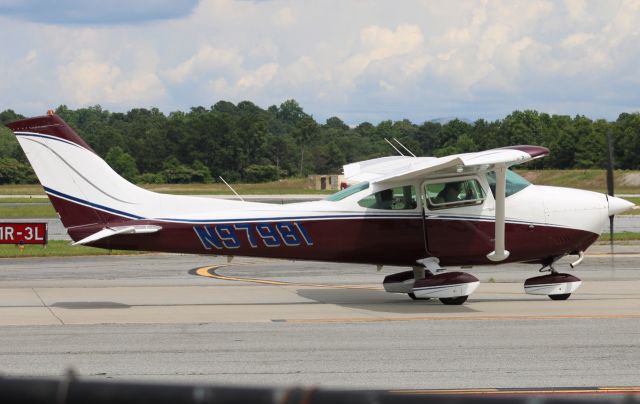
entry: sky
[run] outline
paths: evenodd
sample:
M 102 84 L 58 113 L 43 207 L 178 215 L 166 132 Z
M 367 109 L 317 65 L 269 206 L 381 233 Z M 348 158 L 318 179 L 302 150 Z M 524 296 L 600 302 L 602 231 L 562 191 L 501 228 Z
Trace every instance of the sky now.
M 322 0 L 318 1 L 252 0 L 0 0 L 0 110 L 11 109 L 26 116 L 39 115 L 62 104 L 75 108 L 99 105 L 111 111 L 156 107 L 165 112 L 211 106 L 221 99 L 237 103 L 246 99 L 264 108 L 293 98 L 320 123 L 335 115 L 349 124 L 407 119 L 417 123 L 445 117 L 500 119 L 515 110 L 533 109 L 553 114 L 580 115 L 615 120 L 620 113 L 640 111 L 640 0 L 429 1 Z

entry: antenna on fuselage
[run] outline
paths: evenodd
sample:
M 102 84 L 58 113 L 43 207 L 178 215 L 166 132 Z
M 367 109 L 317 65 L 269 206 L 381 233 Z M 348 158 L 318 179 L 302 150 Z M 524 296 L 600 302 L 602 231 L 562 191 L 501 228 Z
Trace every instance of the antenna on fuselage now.
M 408 152 L 411 156 L 416 157 L 416 155 L 409 149 L 400 142 L 397 138 L 393 138 L 393 140 L 397 143 Z
M 219 176 L 219 177 L 228 188 L 242 201 L 244 202 L 244 200 L 231 186 L 231 185 L 226 182 L 222 176 Z
M 386 138 L 383 139 L 398 153 L 402 156 L 406 156 L 397 148 Z

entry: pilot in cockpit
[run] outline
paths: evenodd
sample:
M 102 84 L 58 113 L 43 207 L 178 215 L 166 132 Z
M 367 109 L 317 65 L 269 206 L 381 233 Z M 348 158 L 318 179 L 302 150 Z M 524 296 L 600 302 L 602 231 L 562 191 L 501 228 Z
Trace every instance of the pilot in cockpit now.
M 388 189 L 377 193 L 376 196 L 377 201 L 376 202 L 376 208 L 381 209 L 393 209 L 392 204 L 393 206 L 393 189 Z
M 454 202 L 460 200 L 459 195 L 460 195 L 461 183 L 459 182 L 450 182 L 445 184 L 444 188 L 439 192 L 435 199 L 435 203 L 443 203 Z

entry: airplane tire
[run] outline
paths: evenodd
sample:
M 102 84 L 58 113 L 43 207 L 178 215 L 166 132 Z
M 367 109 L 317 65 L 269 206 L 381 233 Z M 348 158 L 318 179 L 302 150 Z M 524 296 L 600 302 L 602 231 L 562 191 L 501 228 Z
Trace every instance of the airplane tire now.
M 413 300 L 421 300 L 423 301 L 430 300 L 430 298 L 418 298 L 413 292 L 411 292 L 407 295 Z
M 568 293 L 566 294 L 560 294 L 552 295 L 548 295 L 551 300 L 567 300 L 570 296 L 572 294 Z
M 441 298 L 439 299 L 443 304 L 448 305 L 462 305 L 467 300 L 468 296 L 458 296 L 460 297 L 446 298 Z

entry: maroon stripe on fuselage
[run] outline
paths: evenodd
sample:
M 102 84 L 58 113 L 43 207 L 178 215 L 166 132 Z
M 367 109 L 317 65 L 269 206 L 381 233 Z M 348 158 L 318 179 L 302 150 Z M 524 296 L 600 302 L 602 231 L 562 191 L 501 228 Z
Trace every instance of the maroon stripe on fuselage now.
M 36 117 L 12 122 L 6 125 L 9 128 L 14 132 L 32 132 L 56 137 L 73 143 L 95 153 L 91 147 L 62 119 L 56 115 L 48 115 L 46 116 Z
M 364 263 L 382 263 L 390 265 L 410 265 L 425 256 L 421 219 L 361 219 L 300 221 L 310 238 L 312 245 L 307 245 L 304 241 L 297 246 L 287 246 L 282 243 L 277 247 L 267 247 L 254 230 L 256 224 L 251 224 L 256 247 L 251 246 L 244 232 L 236 231 L 242 242 L 238 248 L 206 249 L 194 230 L 194 226 L 206 226 L 199 224 L 191 224 L 147 221 L 160 226 L 162 230 L 156 233 L 132 237 L 126 236 L 115 236 L 92 244 L 103 248 L 120 249 L 133 249 L 157 251 L 204 254 L 209 253 L 213 254 L 325 261 Z
M 129 219 L 124 218 L 90 207 L 86 206 L 63 199 L 54 195 L 48 194 L 49 199 L 57 212 L 65 228 L 70 228 L 95 224 L 103 225 L 114 222 L 121 222 Z M 77 242 L 79 239 L 73 237 L 73 233 L 69 231 L 70 236 Z M 101 227 L 97 229 L 102 230 Z
M 495 221 L 436 219 L 431 219 L 426 220 L 428 252 L 448 265 L 480 265 L 493 263 L 486 259 L 486 254 L 494 250 Z M 506 262 L 542 261 L 546 258 L 559 256 L 579 251 L 583 251 L 597 239 L 600 235 L 589 232 L 575 229 L 549 226 L 540 224 L 518 223 L 509 223 L 505 224 L 505 247 L 511 254 Z
M 307 260 L 411 266 L 418 260 L 430 256 L 425 250 L 422 219 L 385 219 L 363 218 L 346 220 L 342 219 L 301 221 L 314 244 L 310 245 L 267 247 L 259 238 L 254 249 L 244 237 L 238 248 L 215 248 L 205 249 L 194 229 L 194 224 L 155 221 L 151 220 L 128 222 L 133 223 L 161 225 L 162 230 L 156 233 L 135 235 L 120 235 L 97 241 L 91 245 L 104 248 L 186 253 L 246 256 Z M 586 249 L 599 235 L 579 230 L 536 225 L 537 231 L 529 231 L 528 225 L 508 223 L 506 248 L 512 253 L 505 262 L 542 262 L 554 257 Z M 436 255 L 444 266 L 473 265 L 495 265 L 485 257 L 494 247 L 483 242 L 474 244 L 457 241 L 447 235 L 448 230 L 445 224 L 442 235 L 448 242 Z M 476 222 L 480 231 L 486 231 L 485 240 L 493 239 L 493 222 Z M 85 237 L 100 229 L 83 228 L 74 230 L 74 239 Z M 565 244 L 552 245 L 549 240 L 564 240 Z M 453 221 L 447 221 L 450 226 Z

